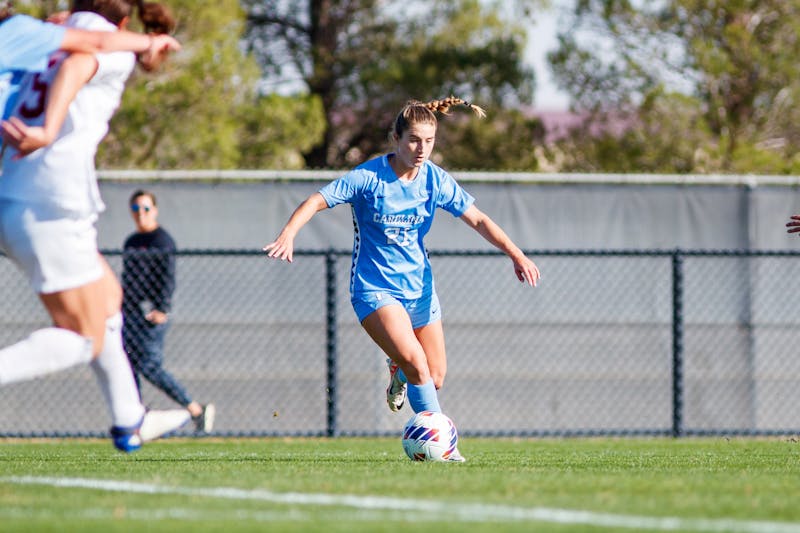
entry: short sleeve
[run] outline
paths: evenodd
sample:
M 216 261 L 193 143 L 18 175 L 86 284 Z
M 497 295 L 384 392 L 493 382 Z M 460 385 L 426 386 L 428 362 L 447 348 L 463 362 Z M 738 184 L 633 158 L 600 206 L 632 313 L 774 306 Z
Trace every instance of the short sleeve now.
M 0 59 L 0 72 L 12 70 L 37 71 L 46 70 L 49 56 L 54 52 L 60 49 L 67 31 L 65 27 L 49 23 L 42 22 L 26 15 L 16 15 L 5 21 L 0 32 L 0 48 L 2 52 Z
M 318 191 L 324 198 L 329 208 L 344 203 L 351 203 L 356 196 L 362 185 L 364 180 L 363 172 L 358 170 L 354 170 L 333 181 Z
M 449 212 L 456 217 L 460 217 L 474 203 L 475 199 L 467 191 L 462 188 L 450 174 L 443 172 L 442 173 L 437 199 L 437 207 L 441 208 Z

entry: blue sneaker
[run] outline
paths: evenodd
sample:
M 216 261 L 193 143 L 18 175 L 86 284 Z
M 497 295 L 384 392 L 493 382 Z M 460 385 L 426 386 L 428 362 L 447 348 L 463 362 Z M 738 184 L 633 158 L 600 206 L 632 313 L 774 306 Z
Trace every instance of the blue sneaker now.
M 172 410 L 151 410 L 146 412 L 139 424 L 133 427 L 127 427 L 113 426 L 110 431 L 114 446 L 119 450 L 126 453 L 131 453 L 141 448 L 142 444 L 156 439 L 179 429 L 192 418 L 186 409 L 174 409 Z
M 131 453 L 141 448 L 143 442 L 139 432 L 142 422 L 133 427 L 127 427 L 113 426 L 110 430 L 110 432 L 114 446 L 119 450 L 126 453 Z

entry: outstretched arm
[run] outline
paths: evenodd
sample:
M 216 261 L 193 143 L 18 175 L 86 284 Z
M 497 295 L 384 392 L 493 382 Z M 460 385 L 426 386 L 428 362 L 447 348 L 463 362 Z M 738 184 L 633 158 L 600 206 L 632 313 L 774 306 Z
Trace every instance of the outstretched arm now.
M 516 246 L 502 229 L 487 215 L 472 204 L 460 218 L 480 234 L 490 243 L 505 253 L 513 261 L 516 276 L 520 281 L 525 282 L 532 286 L 536 286 L 541 276 L 537 266 Z
M 313 194 L 309 197 L 295 210 L 275 241 L 263 247 L 263 251 L 267 252 L 268 257 L 284 260 L 293 261 L 293 242 L 296 235 L 303 226 L 318 212 L 328 207 L 327 202 L 319 192 Z
M 65 59 L 60 67 L 52 86 L 47 90 L 47 103 L 44 109 L 45 117 L 44 127 L 31 127 L 16 117 L 12 117 L 6 122 L 2 122 L 2 134 L 5 142 L 18 150 L 17 158 L 22 157 L 53 142 L 61 128 L 65 119 L 70 104 L 79 90 L 92 78 L 97 68 L 97 61 L 93 54 L 74 53 Z
M 156 56 L 167 51 L 178 51 L 181 47 L 177 40 L 168 35 L 143 34 L 122 30 L 113 32 L 91 31 L 68 28 L 60 46 L 62 50 L 73 52 L 98 53 L 121 51 L 130 51 L 143 54 L 147 57 Z

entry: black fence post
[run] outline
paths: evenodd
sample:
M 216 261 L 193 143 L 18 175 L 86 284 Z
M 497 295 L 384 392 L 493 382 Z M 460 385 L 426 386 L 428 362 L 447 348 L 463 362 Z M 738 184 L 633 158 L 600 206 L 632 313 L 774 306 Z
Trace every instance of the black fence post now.
M 684 389 L 683 374 L 683 265 L 683 259 L 680 249 L 676 249 L 672 255 L 672 291 L 673 307 L 672 332 L 672 437 L 680 437 L 683 433 L 683 393 Z
M 337 363 L 337 348 L 336 275 L 336 253 L 331 248 L 326 255 L 326 328 L 327 352 L 326 356 L 327 376 L 327 436 L 332 437 L 338 435 L 337 420 L 337 377 L 336 373 Z

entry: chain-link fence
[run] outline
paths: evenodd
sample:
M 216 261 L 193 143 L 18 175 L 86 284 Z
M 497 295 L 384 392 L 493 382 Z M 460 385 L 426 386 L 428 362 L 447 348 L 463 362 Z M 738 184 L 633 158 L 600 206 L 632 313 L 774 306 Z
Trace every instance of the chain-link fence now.
M 794 311 L 800 299 L 800 254 L 788 252 L 730 252 L 636 251 L 614 252 L 530 251 L 544 278 L 535 290 L 519 283 L 506 256 L 483 252 L 431 252 L 448 348 L 448 375 L 439 399 L 464 435 L 720 434 L 764 434 L 800 432 L 800 317 Z M 407 405 L 400 414 L 390 412 L 384 399 L 388 376 L 385 358 L 361 328 L 349 304 L 350 251 L 298 252 L 292 264 L 269 260 L 257 251 L 185 251 L 177 253 L 177 284 L 165 350 L 165 366 L 196 400 L 217 404 L 216 435 L 395 435 L 411 413 Z M 90 369 L 78 368 L 0 389 L 0 436 L 105 435 L 109 420 Z M 0 256 L 0 346 L 7 346 L 48 323 L 47 315 L 9 259 Z M 176 407 L 163 393 L 144 382 L 144 403 L 155 408 Z M 104 254 L 119 274 L 123 260 L 120 251 Z

